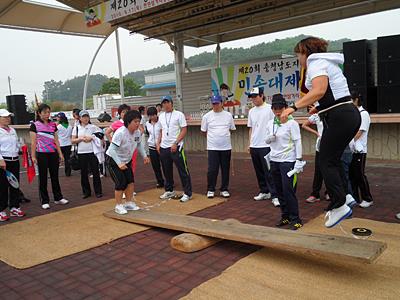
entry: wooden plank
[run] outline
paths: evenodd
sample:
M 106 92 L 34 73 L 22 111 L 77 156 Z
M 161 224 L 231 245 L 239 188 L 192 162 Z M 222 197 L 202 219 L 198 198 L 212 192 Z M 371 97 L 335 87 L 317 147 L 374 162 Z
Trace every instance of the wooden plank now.
M 365 263 L 372 263 L 386 248 L 386 243 L 377 241 L 363 240 L 359 240 L 351 238 L 318 234 L 313 234 L 261 226 L 241 223 L 236 220 L 220 220 L 204 218 L 192 216 L 169 214 L 158 212 L 140 210 L 123 215 L 118 215 L 113 210 L 103 214 L 107 217 L 138 224 L 164 228 L 178 231 L 187 232 L 218 238 L 247 243 L 266 247 L 327 257 L 332 256 L 337 257 L 348 258 Z

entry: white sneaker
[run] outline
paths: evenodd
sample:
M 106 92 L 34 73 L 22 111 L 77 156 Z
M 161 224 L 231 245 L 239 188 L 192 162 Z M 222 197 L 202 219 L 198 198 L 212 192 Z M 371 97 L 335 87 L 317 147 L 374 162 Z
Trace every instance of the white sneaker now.
M 133 195 L 136 196 L 138 194 L 135 192 L 133 192 Z
M 163 193 L 159 198 L 165 200 L 165 199 L 169 199 L 175 196 L 176 195 L 175 191 L 167 191 Z
M 280 203 L 278 198 L 273 198 L 272 200 L 272 204 L 276 207 L 280 206 Z
M 400 213 L 398 213 L 397 215 L 396 213 L 396 218 L 400 220 Z
M 357 203 L 351 194 L 347 194 L 346 197 L 346 199 L 345 204 L 351 208 L 353 208 Z
M 49 209 L 50 207 L 50 205 L 46 203 L 47 204 L 42 204 L 42 209 Z
M 345 204 L 340 207 L 335 209 L 333 209 L 327 212 L 325 218 L 327 218 L 327 221 L 325 222 L 325 226 L 329 228 L 330 228 L 338 224 L 345 219 L 351 216 L 352 214 L 352 209 Z
M 132 211 L 136 211 L 140 209 L 141 208 L 137 206 L 135 202 L 131 201 L 130 202 L 126 202 L 124 205 L 124 207 L 127 211 L 132 210 Z
M 214 198 L 215 194 L 216 193 L 212 191 L 208 191 L 207 194 L 207 198 Z
M 63 198 L 64 199 L 62 199 L 58 201 L 54 201 L 55 204 L 59 204 L 64 205 L 69 203 L 69 201 L 68 200 Z
M 124 205 L 120 204 L 118 204 L 114 207 L 116 208 L 114 209 L 116 213 L 121 215 L 126 214 L 129 212 L 125 209 Z
M 230 197 L 230 193 L 227 191 L 222 191 L 220 192 L 220 196 L 222 196 L 224 198 L 229 198 Z
M 183 194 L 180 200 L 180 202 L 186 202 L 190 200 L 191 198 L 192 200 L 192 196 L 189 196 L 185 194 Z
M 271 198 L 271 194 L 269 193 L 259 193 L 258 195 L 253 198 L 256 201 L 266 200 Z
M 358 205 L 363 208 L 367 208 L 371 206 L 372 204 L 373 206 L 373 201 L 369 202 L 368 202 L 364 200 Z

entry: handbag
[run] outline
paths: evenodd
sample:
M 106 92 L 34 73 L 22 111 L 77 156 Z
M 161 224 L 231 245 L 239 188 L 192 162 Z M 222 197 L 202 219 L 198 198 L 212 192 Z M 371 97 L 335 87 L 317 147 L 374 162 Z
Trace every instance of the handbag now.
M 74 150 L 71 155 L 69 159 L 69 163 L 71 167 L 71 169 L 75 171 L 80 170 L 80 165 L 78 155 L 78 144 L 75 145 Z M 78 126 L 76 126 L 76 138 L 78 138 Z

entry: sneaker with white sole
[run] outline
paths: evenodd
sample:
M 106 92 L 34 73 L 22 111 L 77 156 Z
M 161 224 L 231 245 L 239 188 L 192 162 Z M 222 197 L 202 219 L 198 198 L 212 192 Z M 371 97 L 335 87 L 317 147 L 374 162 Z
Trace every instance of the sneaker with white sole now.
M 25 214 L 20 208 L 16 208 L 14 207 L 10 209 L 10 216 L 21 217 L 25 216 Z
M 220 192 L 220 196 L 222 196 L 224 198 L 229 198 L 230 197 L 230 193 L 227 191 L 222 191 Z
M 136 196 L 138 194 L 135 192 L 133 192 L 133 195 Z
M 68 200 L 63 198 L 64 199 L 62 199 L 58 201 L 54 201 L 55 204 L 59 204 L 64 205 L 69 203 L 69 201 Z
M 50 207 L 51 206 L 47 203 L 43 204 L 42 204 L 41 208 L 42 206 L 42 209 L 49 209 Z
M 123 204 L 118 204 L 114 207 L 116 208 L 114 209 L 116 213 L 121 215 L 125 214 L 129 213 L 128 212 L 125 208 Z
M 328 220 L 324 223 L 326 227 L 330 228 L 338 224 L 345 219 L 351 216 L 352 214 L 352 209 L 344 203 L 341 207 L 334 209 L 331 210 L 327 212 L 325 218 Z
M 351 208 L 353 208 L 357 203 L 351 194 L 347 194 L 346 197 L 346 199 L 345 204 Z
M 214 198 L 215 194 L 216 193 L 212 191 L 208 191 L 207 194 L 207 198 Z
M 398 213 L 397 215 L 396 213 L 396 218 L 400 220 L 400 213 Z
M 272 200 L 272 204 L 276 207 L 280 206 L 280 203 L 278 198 L 273 198 Z
M 9 220 L 9 218 L 6 212 L 5 211 L 1 211 L 0 214 L 0 222 L 1 222 Z
M 369 202 L 364 200 L 358 205 L 363 208 L 367 208 L 371 206 L 372 204 L 373 206 L 373 201 Z
M 259 193 L 258 195 L 253 198 L 256 201 L 266 200 L 271 198 L 271 194 L 269 193 Z
M 192 200 L 192 196 L 189 196 L 185 194 L 184 193 L 180 199 L 180 202 L 186 202 L 190 200 L 191 198 Z
M 127 201 L 124 205 L 124 208 L 128 211 L 136 211 L 140 209 L 140 207 L 136 205 L 136 203 L 132 201 L 128 202 Z
M 305 200 L 307 203 L 311 203 L 320 202 L 320 198 L 318 198 L 314 196 L 310 196 Z
M 176 195 L 175 191 L 168 191 L 164 192 L 162 195 L 161 194 L 159 198 L 164 200 L 169 199 L 175 196 Z

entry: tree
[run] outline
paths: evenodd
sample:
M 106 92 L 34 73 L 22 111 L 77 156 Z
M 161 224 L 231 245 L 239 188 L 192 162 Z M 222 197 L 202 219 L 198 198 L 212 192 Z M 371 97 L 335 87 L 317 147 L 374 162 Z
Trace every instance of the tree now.
M 7 109 L 7 104 L 5 103 L 0 103 L 0 109 Z
M 113 77 L 103 84 L 99 92 L 99 94 L 119 94 L 120 90 L 119 79 Z M 142 92 L 139 85 L 137 84 L 133 78 L 124 78 L 124 92 L 125 96 L 130 96 L 141 95 Z

